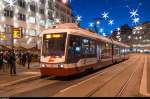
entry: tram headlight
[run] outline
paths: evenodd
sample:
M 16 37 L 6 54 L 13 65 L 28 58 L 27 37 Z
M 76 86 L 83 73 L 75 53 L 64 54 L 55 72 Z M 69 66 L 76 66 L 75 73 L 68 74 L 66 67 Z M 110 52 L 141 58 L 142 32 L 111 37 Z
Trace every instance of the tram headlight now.
M 64 65 L 63 64 L 59 64 L 58 67 L 60 68 L 64 68 Z
M 47 66 L 45 64 L 41 64 L 41 68 L 42 66 L 43 68 Z

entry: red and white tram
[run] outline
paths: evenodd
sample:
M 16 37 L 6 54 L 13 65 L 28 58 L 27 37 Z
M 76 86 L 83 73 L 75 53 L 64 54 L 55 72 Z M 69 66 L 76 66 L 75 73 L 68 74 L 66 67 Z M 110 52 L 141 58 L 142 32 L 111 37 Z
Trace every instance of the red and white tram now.
M 72 23 L 67 23 L 63 24 L 60 24 L 53 26 L 53 28 L 45 30 L 42 35 L 42 41 L 41 60 L 41 64 L 40 68 L 41 72 L 41 76 L 52 76 L 50 75 L 57 76 L 67 76 L 77 74 L 85 71 L 85 70 L 102 68 L 102 67 L 110 65 L 117 62 L 123 61 L 128 59 L 129 46 L 124 44 L 105 37 L 103 37 L 95 33 L 88 31 L 90 30 L 83 29 Z

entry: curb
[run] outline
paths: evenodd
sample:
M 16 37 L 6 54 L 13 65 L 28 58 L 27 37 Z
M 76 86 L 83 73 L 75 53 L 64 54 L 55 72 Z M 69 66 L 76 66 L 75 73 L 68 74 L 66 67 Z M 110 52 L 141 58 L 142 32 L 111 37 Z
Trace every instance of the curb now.
M 9 83 L 5 84 L 1 84 L 0 87 L 1 88 L 10 86 L 18 84 L 25 82 L 28 82 L 30 80 L 35 80 L 41 77 L 41 75 L 36 75 L 38 76 L 33 76 L 24 78 L 19 80 L 13 81 Z

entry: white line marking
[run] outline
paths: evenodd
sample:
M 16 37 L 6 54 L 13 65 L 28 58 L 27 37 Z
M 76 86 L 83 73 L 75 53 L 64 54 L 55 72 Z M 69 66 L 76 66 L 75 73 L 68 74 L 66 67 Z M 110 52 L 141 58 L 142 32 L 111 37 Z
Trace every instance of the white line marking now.
M 147 57 L 145 55 L 145 60 L 143 73 L 140 87 L 140 92 L 141 94 L 146 96 L 150 96 L 150 94 L 148 92 L 147 79 Z

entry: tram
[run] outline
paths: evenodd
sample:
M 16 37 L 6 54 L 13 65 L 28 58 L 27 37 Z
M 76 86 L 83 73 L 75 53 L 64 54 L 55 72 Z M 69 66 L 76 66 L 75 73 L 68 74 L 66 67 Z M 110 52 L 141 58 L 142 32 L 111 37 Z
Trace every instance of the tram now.
M 52 27 L 42 32 L 42 40 L 41 57 L 40 62 L 41 60 L 40 69 L 42 78 L 44 76 L 68 76 L 78 74 L 87 70 L 93 70 L 108 66 L 112 64 L 126 60 L 130 57 L 128 56 L 129 50 L 129 46 L 124 44 L 105 37 L 103 37 L 97 34 L 85 29 L 78 27 L 76 24 L 72 23 L 67 23 L 63 24 L 59 24 Z

